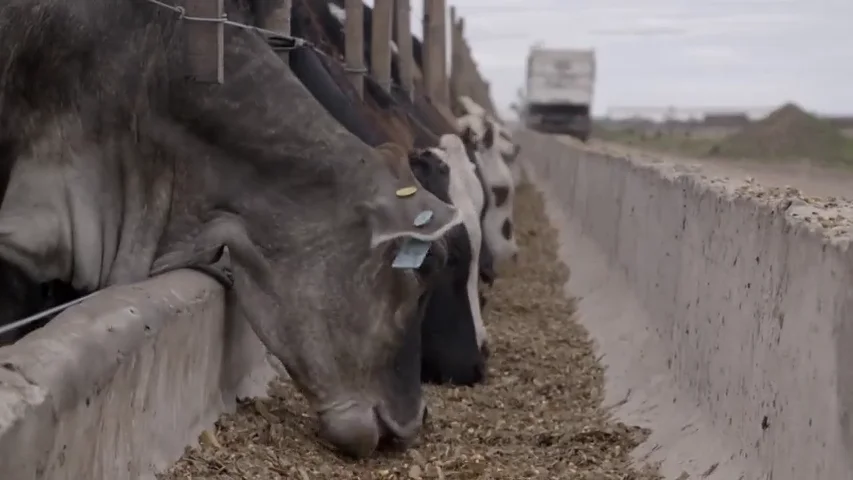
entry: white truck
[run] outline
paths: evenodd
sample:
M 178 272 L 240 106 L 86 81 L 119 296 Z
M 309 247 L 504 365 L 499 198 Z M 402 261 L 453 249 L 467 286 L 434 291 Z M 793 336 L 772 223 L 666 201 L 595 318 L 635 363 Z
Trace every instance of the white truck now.
M 592 128 L 591 113 L 596 71 L 595 52 L 591 49 L 560 49 L 535 46 L 530 49 L 527 59 L 525 100 L 522 117 L 527 128 L 547 133 L 565 133 L 584 141 L 588 139 Z

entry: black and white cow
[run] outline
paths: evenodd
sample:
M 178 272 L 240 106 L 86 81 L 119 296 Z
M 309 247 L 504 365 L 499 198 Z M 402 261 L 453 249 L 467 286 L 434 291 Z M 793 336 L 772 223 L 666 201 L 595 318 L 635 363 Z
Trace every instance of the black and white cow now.
M 513 181 L 514 187 L 518 187 L 522 178 L 522 171 L 519 159 L 519 155 L 521 151 L 521 146 L 515 143 L 509 130 L 500 122 L 493 120 L 493 124 L 498 134 L 496 141 L 497 148 L 510 171 Z
M 492 254 L 498 262 L 516 258 L 518 250 L 513 231 L 513 209 L 515 185 L 512 175 L 499 150 L 496 141 L 497 135 L 495 125 L 481 113 L 471 113 L 458 118 L 458 125 L 463 140 L 475 153 L 475 160 L 487 192 L 488 204 L 483 220 L 483 232 Z
M 186 22 L 172 11 L 146 1 L 82 0 L 6 0 L 0 10 L 0 153 L 4 193 L 0 215 L 0 270 L 15 271 L 32 286 L 60 282 L 82 293 L 138 281 L 173 269 L 196 268 L 209 272 L 230 289 L 228 300 L 285 368 L 318 415 L 321 435 L 343 452 L 360 457 L 370 455 L 384 437 L 408 444 L 419 432 L 426 409 L 419 380 L 421 333 L 417 313 L 423 282 L 414 271 L 392 268 L 392 261 L 406 238 L 437 242 L 462 221 L 460 212 L 421 187 L 407 163 L 391 163 L 344 128 L 317 102 L 258 32 L 228 26 L 225 33 L 225 84 L 204 84 L 186 80 Z M 226 0 L 226 13 L 234 22 L 253 23 L 250 11 L 269 10 L 274 0 Z M 3 287 L 0 291 L 0 324 L 20 314 L 19 300 Z M 412 221 L 425 210 L 433 211 L 432 221 L 420 228 Z M 395 192 L 414 185 L 418 190 L 402 199 Z
M 442 368 L 436 369 L 426 363 L 422 373 L 429 381 L 440 382 L 449 381 L 466 384 L 475 383 L 484 379 L 486 373 L 481 370 L 459 369 L 458 365 L 484 363 L 487 352 L 487 335 L 482 316 L 479 286 L 479 268 L 477 260 L 480 254 L 481 230 L 479 206 L 470 193 L 471 186 L 479 190 L 479 183 L 474 173 L 474 167 L 464 154 L 454 150 L 454 139 L 461 147 L 461 141 L 454 135 L 443 135 L 439 147 L 430 149 L 431 153 L 447 165 L 450 171 L 449 198 L 461 212 L 468 242 L 468 250 L 457 253 L 458 257 L 467 261 L 458 265 L 453 278 L 453 292 L 447 292 L 455 298 L 453 302 L 437 302 L 436 318 L 450 317 L 450 308 L 457 308 L 460 319 L 465 318 L 464 322 L 443 322 L 444 328 L 424 329 L 424 350 L 425 356 L 430 346 L 444 350 L 445 354 L 437 359 Z M 477 347 L 477 355 L 472 358 L 469 347 L 458 351 L 446 348 L 449 342 L 456 344 L 451 338 L 466 338 L 470 333 L 468 325 L 473 325 L 474 340 Z M 455 252 L 450 251 L 448 255 L 451 262 Z M 431 320 L 429 312 L 424 325 Z M 470 377 L 470 383 L 461 380 Z M 454 361 L 450 362 L 447 358 L 452 356 Z M 435 342 L 427 342 L 434 337 Z
M 463 95 L 458 97 L 458 103 L 467 115 L 471 115 L 483 118 L 489 121 L 495 129 L 497 134 L 495 141 L 496 147 L 504 160 L 510 171 L 514 181 L 514 185 L 517 187 L 521 179 L 521 169 L 518 159 L 521 147 L 513 141 L 512 134 L 506 126 L 491 115 L 481 106 L 475 102 L 468 96 Z M 476 125 L 480 122 L 470 122 L 470 119 L 467 123 Z

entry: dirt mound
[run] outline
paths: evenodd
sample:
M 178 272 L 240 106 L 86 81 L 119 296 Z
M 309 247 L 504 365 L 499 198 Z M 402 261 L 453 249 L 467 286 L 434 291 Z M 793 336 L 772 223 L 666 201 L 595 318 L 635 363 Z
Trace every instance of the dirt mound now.
M 767 117 L 748 125 L 741 131 L 728 137 L 712 147 L 708 153 L 713 156 L 745 158 L 763 160 L 808 160 L 820 163 L 845 163 L 853 165 L 853 143 L 828 121 L 815 117 L 794 104 L 789 103 L 770 113 Z
M 632 465 L 631 450 L 648 436 L 645 430 L 615 422 L 602 407 L 603 371 L 586 330 L 573 319 L 574 302 L 562 294 L 569 270 L 557 259 L 557 233 L 547 222 L 542 197 L 527 183 L 517 190 L 516 213 L 520 260 L 496 281 L 486 312 L 492 350 L 489 383 L 475 388 L 427 387 L 431 417 L 419 445 L 402 454 L 388 453 L 360 462 L 344 461 L 316 441 L 315 420 L 290 383 L 277 382 L 271 390 L 272 399 L 244 401 L 236 413 L 222 417 L 216 424 L 216 437 L 191 450 L 160 480 L 197 479 L 415 479 L 505 479 L 650 480 L 662 478 L 650 466 L 637 472 Z

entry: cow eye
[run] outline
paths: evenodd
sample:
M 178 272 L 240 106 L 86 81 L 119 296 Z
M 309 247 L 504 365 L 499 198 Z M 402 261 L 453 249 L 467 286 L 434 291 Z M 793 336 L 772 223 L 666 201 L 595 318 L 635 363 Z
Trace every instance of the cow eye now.
M 438 164 L 438 170 L 441 175 L 446 176 L 449 174 L 449 166 L 442 162 Z

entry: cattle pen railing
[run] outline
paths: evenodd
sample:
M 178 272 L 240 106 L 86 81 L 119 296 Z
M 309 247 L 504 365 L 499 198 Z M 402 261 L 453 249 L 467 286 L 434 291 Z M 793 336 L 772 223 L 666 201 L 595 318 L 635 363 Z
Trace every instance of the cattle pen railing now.
M 178 270 L 131 285 L 114 286 L 19 321 L 13 327 L 22 338 L 0 350 L 0 479 L 149 479 L 175 461 L 222 412 L 233 408 L 238 397 L 262 396 L 277 372 L 257 337 L 244 320 L 228 315 L 223 289 L 213 278 L 193 270 Z M 397 88 L 411 95 L 425 95 L 449 115 L 460 108 L 453 99 L 466 94 L 497 117 L 487 82 L 482 78 L 464 34 L 464 22 L 444 0 L 423 0 L 423 37 L 420 60 L 415 58 L 413 46 L 420 41 L 410 33 L 411 6 L 409 0 L 376 0 L 372 9 L 371 64 L 365 67 L 363 13 L 368 7 L 359 0 L 332 1 L 345 9 L 346 69 L 357 86 L 367 74 L 386 89 Z M 264 25 L 253 27 L 232 22 L 225 16 L 224 0 L 147 0 L 182 16 L 189 46 L 187 53 L 188 75 L 201 82 L 229 82 L 224 74 L 222 41 L 224 28 L 248 28 L 263 34 L 285 61 L 292 48 L 318 48 L 305 40 L 290 36 L 291 0 L 285 0 L 281 8 L 266 15 Z M 396 48 L 402 74 L 397 84 L 391 78 L 392 41 Z M 35 322 L 54 316 L 44 327 L 34 328 Z M 448 47 L 452 50 L 450 69 L 445 61 Z M 447 43 L 448 12 L 452 30 Z

